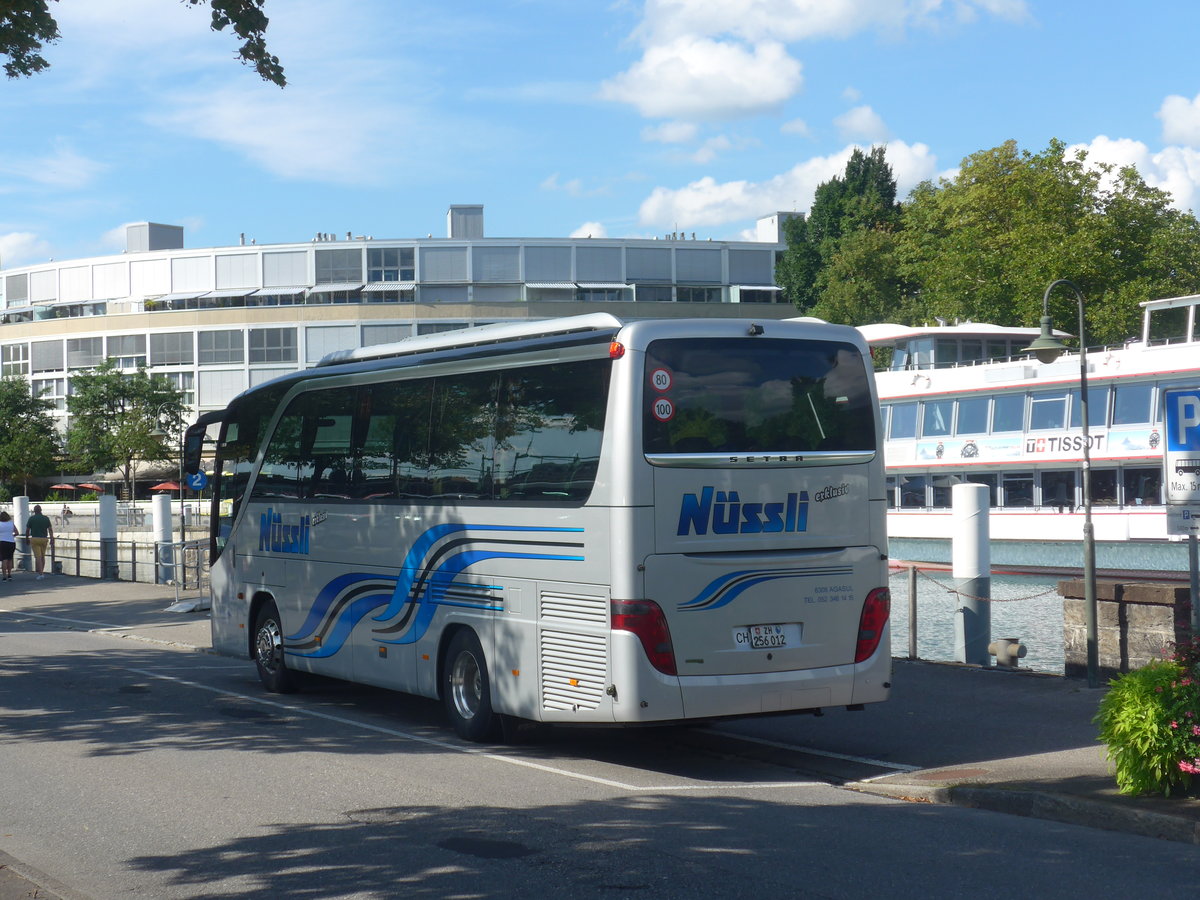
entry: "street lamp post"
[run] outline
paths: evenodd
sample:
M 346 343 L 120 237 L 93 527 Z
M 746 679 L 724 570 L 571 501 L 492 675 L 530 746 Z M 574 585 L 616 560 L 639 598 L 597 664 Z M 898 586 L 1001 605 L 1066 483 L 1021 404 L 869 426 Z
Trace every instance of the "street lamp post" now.
M 1085 623 L 1087 650 L 1087 679 L 1089 688 L 1099 688 L 1098 636 L 1094 533 L 1092 518 L 1091 471 L 1089 427 L 1087 349 L 1084 313 L 1084 297 L 1078 286 L 1066 279 L 1058 279 L 1046 287 L 1043 299 L 1043 314 L 1040 321 L 1041 334 L 1026 350 L 1033 352 L 1041 363 L 1053 362 L 1067 347 L 1054 336 L 1048 309 L 1048 300 L 1053 289 L 1062 284 L 1074 292 L 1078 307 L 1078 334 L 1080 358 L 1081 421 L 1083 444 L 1082 469 L 1082 484 L 1084 515 L 1083 538 L 1084 561 Z

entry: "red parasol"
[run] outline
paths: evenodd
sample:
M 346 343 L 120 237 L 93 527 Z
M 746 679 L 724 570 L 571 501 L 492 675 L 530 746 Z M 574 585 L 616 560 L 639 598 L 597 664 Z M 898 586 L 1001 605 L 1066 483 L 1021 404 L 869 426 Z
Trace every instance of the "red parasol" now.
M 179 490 L 179 486 L 176 482 L 170 481 L 166 481 L 152 486 L 150 489 L 154 491 L 172 491 Z
M 75 490 L 76 486 L 71 484 L 62 483 L 58 484 L 54 484 L 50 486 L 50 489 L 65 490 Z
M 82 483 L 77 486 L 80 488 L 103 492 L 104 488 L 101 486 L 96 484 L 90 483 Z

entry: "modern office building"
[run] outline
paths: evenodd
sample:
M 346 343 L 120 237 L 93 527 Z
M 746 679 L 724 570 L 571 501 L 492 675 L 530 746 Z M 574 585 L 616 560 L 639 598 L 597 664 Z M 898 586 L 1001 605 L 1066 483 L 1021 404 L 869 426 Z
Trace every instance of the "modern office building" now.
M 449 208 L 446 238 L 380 239 L 367 235 L 319 233 L 306 243 L 266 245 L 244 240 L 227 247 L 186 249 L 182 227 L 147 223 L 127 227 L 127 250 L 117 255 L 0 269 L 0 375 L 26 377 L 39 394 L 52 400 L 64 421 L 71 376 L 110 359 L 127 370 L 142 366 L 175 382 L 195 412 L 222 407 L 242 390 L 279 375 L 312 365 L 328 352 L 395 341 L 405 337 L 480 324 L 571 315 L 603 308 L 629 319 L 698 316 L 780 319 L 795 314 L 773 282 L 776 255 L 784 249 L 779 226 L 786 212 L 760 219 L 756 241 L 713 241 L 675 233 L 652 239 L 485 238 L 481 205 L 457 205 Z

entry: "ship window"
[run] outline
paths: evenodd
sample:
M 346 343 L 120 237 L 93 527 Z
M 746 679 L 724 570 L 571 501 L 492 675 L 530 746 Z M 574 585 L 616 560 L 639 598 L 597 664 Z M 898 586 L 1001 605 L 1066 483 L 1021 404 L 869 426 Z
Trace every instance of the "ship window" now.
M 913 402 L 895 404 L 891 406 L 889 439 L 913 438 L 916 434 L 916 420 L 917 404 Z
M 1042 506 L 1055 508 L 1060 512 L 1074 508 L 1076 501 L 1076 474 L 1075 470 L 1044 471 L 1041 476 Z
M 1002 394 L 994 397 L 992 416 L 992 432 L 1004 432 L 1021 431 L 1023 427 L 1024 399 L 1024 394 Z
M 1089 427 L 1104 427 L 1107 423 L 1107 417 L 1108 387 L 1088 387 L 1088 413 Z M 1071 392 L 1071 410 L 1070 425 L 1074 428 L 1081 427 L 1082 414 L 1081 412 L 1080 393 L 1077 389 Z
M 961 361 L 966 362 L 979 361 L 983 356 L 983 348 L 982 341 L 977 339 L 962 340 L 960 351 L 960 357 Z
M 1008 342 L 1003 340 L 988 340 L 986 346 L 987 359 L 1002 359 L 1009 356 Z
M 1055 429 L 1060 429 L 1064 427 L 1066 422 L 1066 408 L 1067 394 L 1063 392 L 1037 392 L 1032 395 L 1031 399 L 1030 422 L 1030 430 Z
M 967 483 L 978 484 L 983 484 L 988 487 L 989 497 L 989 507 L 995 507 L 998 505 L 997 500 L 997 486 L 998 479 L 995 474 L 968 474 L 965 479 Z
M 900 476 L 900 508 L 924 508 L 926 504 L 926 476 Z
M 1023 473 L 1004 473 L 1002 481 L 1002 506 L 1009 507 L 1027 507 L 1033 505 L 1033 473 L 1025 472 Z
M 936 341 L 935 358 L 935 367 L 944 367 L 951 366 L 957 363 L 959 358 L 958 345 L 957 341 L 946 339 L 940 339 Z
M 1140 384 L 1124 384 L 1116 386 L 1114 393 L 1113 416 L 1112 425 L 1141 424 L 1151 421 L 1151 403 L 1152 385 L 1148 383 Z
M 986 433 L 988 418 L 988 398 L 983 397 L 963 399 L 958 400 L 956 433 L 960 435 Z
M 922 436 L 927 437 L 950 435 L 951 429 L 954 400 L 939 400 L 937 401 L 927 401 L 923 404 L 924 410 L 922 425 Z
M 946 474 L 939 474 L 931 479 L 932 483 L 932 508 L 950 508 L 952 504 L 952 486 L 965 482 L 960 474 Z
M 1098 505 L 1114 505 L 1118 503 L 1117 488 L 1117 469 L 1101 469 L 1092 471 L 1090 480 L 1091 485 L 1092 503 Z
M 1123 474 L 1124 504 L 1128 506 L 1139 505 L 1162 505 L 1161 491 L 1162 469 L 1157 467 L 1152 468 L 1125 468 Z
M 886 489 L 887 499 L 886 503 L 888 508 L 896 508 L 896 488 L 897 476 L 886 476 Z

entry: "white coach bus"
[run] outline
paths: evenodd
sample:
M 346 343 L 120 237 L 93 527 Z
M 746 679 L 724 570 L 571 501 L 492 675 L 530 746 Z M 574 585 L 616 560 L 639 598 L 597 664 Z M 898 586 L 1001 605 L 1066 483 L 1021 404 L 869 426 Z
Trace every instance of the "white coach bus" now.
M 504 717 L 551 723 L 650 723 L 851 706 L 887 699 L 890 681 L 884 478 L 876 397 L 866 344 L 853 329 L 811 321 L 684 320 L 624 322 L 606 313 L 532 323 L 487 326 L 332 354 L 315 367 L 254 387 L 188 429 L 187 469 L 197 471 L 208 428 L 216 425 L 211 546 L 212 632 L 216 650 L 253 658 L 267 690 L 291 691 L 298 673 L 312 672 L 441 699 L 457 732 L 468 740 L 489 740 Z

